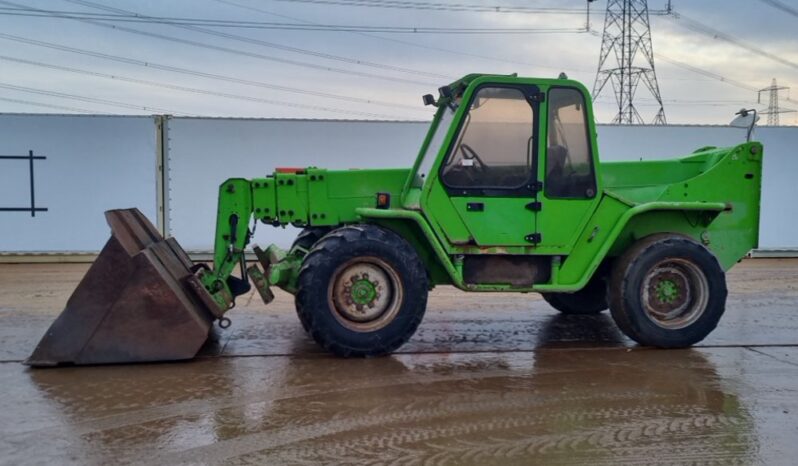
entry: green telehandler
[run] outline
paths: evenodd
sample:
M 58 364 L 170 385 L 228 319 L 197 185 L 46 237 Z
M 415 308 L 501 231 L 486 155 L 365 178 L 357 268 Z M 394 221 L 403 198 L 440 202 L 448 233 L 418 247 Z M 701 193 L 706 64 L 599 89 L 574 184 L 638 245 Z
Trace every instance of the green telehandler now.
M 225 329 L 236 297 L 256 288 L 265 302 L 273 300 L 272 286 L 294 294 L 298 317 L 307 333 L 325 349 L 339 356 L 377 356 L 395 351 L 413 335 L 425 312 L 428 292 L 436 285 L 452 285 L 464 291 L 540 293 L 555 309 L 568 314 L 595 314 L 608 309 L 621 331 L 640 344 L 666 348 L 691 346 L 712 332 L 724 312 L 727 295 L 725 272 L 757 246 L 763 145 L 749 141 L 733 147 L 704 147 L 687 156 L 671 160 L 600 163 L 591 100 L 585 86 L 573 80 L 472 74 L 439 89 L 439 96 L 424 95 L 424 103 L 438 108 L 412 169 L 327 170 L 320 168 L 278 168 L 273 174 L 252 179 L 232 178 L 220 184 L 213 264 L 193 263 L 173 238 L 165 239 L 136 208 L 106 212 L 112 236 L 28 361 L 30 365 L 89 364 L 190 359 L 202 347 L 215 320 Z M 257 260 L 247 267 L 245 256 L 256 223 L 304 228 L 290 249 L 253 247 Z

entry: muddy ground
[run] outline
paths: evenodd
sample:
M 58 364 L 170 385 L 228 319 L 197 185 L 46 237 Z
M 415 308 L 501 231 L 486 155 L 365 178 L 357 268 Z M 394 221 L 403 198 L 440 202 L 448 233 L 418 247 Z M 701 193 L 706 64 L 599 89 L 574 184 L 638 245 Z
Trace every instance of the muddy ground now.
M 701 463 L 794 464 L 798 453 L 798 260 L 747 259 L 730 272 L 727 312 L 716 331 L 692 350 L 641 349 L 620 334 L 606 313 L 596 317 L 560 316 L 536 295 L 467 294 L 442 286 L 431 294 L 427 315 L 415 337 L 393 357 L 343 361 L 323 354 L 304 334 L 295 316 L 291 297 L 282 293 L 268 308 L 250 294 L 230 314 L 234 326 L 218 333 L 196 361 L 184 363 L 32 370 L 19 363 L 30 353 L 88 266 L 78 264 L 0 265 L 0 461 L 7 464 L 223 463 L 228 464 L 554 464 Z

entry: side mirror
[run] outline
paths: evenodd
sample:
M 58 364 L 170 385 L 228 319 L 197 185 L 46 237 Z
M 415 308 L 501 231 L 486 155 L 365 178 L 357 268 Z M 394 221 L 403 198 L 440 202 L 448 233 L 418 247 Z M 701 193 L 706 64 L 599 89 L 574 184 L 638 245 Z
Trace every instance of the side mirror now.
M 754 113 L 746 110 L 746 111 L 737 112 L 736 114 L 737 116 L 733 119 L 729 125 L 730 126 L 738 128 L 746 128 L 750 127 L 755 118 Z
M 436 103 L 434 98 L 431 94 L 427 94 L 423 96 L 423 102 L 425 106 L 427 106 L 431 105 L 436 106 Z
M 750 141 L 752 131 L 754 127 L 759 120 L 756 109 L 742 109 L 736 113 L 737 117 L 729 125 L 733 127 L 747 129 L 747 136 L 746 140 Z

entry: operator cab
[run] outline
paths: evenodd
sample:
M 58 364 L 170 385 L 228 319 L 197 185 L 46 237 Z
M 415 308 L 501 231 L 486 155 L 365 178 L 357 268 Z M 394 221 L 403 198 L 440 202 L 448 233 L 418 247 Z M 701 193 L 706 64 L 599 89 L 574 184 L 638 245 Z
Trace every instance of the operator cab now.
M 423 182 L 422 209 L 435 215 L 434 223 L 447 239 L 464 253 L 486 248 L 499 248 L 506 253 L 531 254 L 567 253 L 584 218 L 591 212 L 597 201 L 598 183 L 595 172 L 596 158 L 591 108 L 583 86 L 567 79 L 531 79 L 512 76 L 470 76 L 447 87 L 437 102 L 428 95 L 424 102 L 436 104 L 439 108 L 417 166 L 417 180 Z

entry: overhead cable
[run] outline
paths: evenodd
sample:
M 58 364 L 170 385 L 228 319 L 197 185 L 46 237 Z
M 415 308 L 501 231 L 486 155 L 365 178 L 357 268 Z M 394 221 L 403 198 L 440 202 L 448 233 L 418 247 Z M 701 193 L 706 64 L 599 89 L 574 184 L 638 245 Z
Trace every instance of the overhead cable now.
M 270 83 L 205 72 L 122 56 L 114 55 L 47 42 L 1 33 L 0 39 L 8 40 L 31 45 L 93 57 L 111 61 L 182 74 L 245 85 L 293 93 L 356 103 L 379 105 L 389 107 L 402 108 L 414 110 L 419 110 L 418 106 L 399 104 L 385 101 L 324 92 L 278 85 Z
M 357 58 L 348 57 L 296 47 L 244 36 L 226 33 L 210 29 L 192 26 L 175 24 L 174 26 L 193 31 L 217 36 L 293 53 L 302 54 L 355 65 L 422 76 L 437 78 L 450 78 L 444 75 L 427 71 L 374 62 Z M 76 0 L 71 3 L 112 12 L 129 16 L 146 17 L 137 12 L 110 7 L 93 2 Z
M 141 36 L 150 37 L 200 48 L 222 52 L 252 58 L 322 71 L 326 71 L 361 77 L 385 80 L 397 82 L 428 86 L 434 86 L 437 84 L 393 76 L 370 73 L 348 69 L 339 68 L 271 56 L 255 52 L 231 48 L 213 44 L 156 33 L 114 24 L 109 24 L 99 21 L 90 19 L 72 18 L 67 15 L 55 15 L 56 18 L 73 19 L 85 23 L 117 31 L 122 31 Z M 32 10 L 36 9 L 4 0 L 0 0 L 0 4 L 4 4 Z
M 419 26 L 383 26 L 332 24 L 313 24 L 273 22 L 230 21 L 196 18 L 162 17 L 150 16 L 104 15 L 88 14 L 80 12 L 64 12 L 53 10 L 30 9 L 33 11 L 12 11 L 5 9 L 0 11 L 0 15 L 55 18 L 96 21 L 148 24 L 162 24 L 180 26 L 207 26 L 229 28 L 229 27 L 252 29 L 287 30 L 338 32 L 374 32 L 398 34 L 533 34 L 560 33 L 573 33 L 586 32 L 586 28 L 477 28 L 455 27 Z
M 67 99 L 100 104 L 129 109 L 159 113 L 164 113 L 178 115 L 188 115 L 188 113 L 182 112 L 177 112 L 172 110 L 156 107 L 147 106 L 117 101 L 79 95 L 43 89 L 34 88 L 12 84 L 10 83 L 0 82 L 0 88 L 29 93 Z
M 95 111 L 77 107 L 57 105 L 58 104 L 47 103 L 32 101 L 24 99 L 20 99 L 5 97 L 0 97 L 0 101 L 25 105 L 32 106 L 48 108 L 87 114 L 99 114 Z
M 458 49 L 447 48 L 435 45 L 422 44 L 401 39 L 394 37 L 387 37 L 372 33 L 360 32 L 350 32 L 352 34 L 411 47 L 445 53 L 453 55 L 471 57 L 501 63 L 506 63 L 516 65 L 527 66 L 531 68 L 541 68 L 559 71 L 580 72 L 588 72 L 588 70 L 584 70 L 543 65 L 529 62 L 505 58 L 495 55 L 485 55 L 472 52 L 466 48 Z M 307 24 L 318 24 L 297 17 L 282 14 L 230 0 L 212 0 L 216 2 L 232 6 L 242 9 L 301 22 Z
M 253 102 L 304 109 L 314 110 L 382 119 L 394 119 L 396 116 L 375 113 L 333 108 L 277 100 L 245 95 L 227 93 L 173 84 L 128 77 L 115 74 L 114 75 L 70 67 L 40 62 L 14 57 L 0 55 L 0 60 L 13 62 L 62 71 L 137 84 L 163 88 L 185 92 Z

